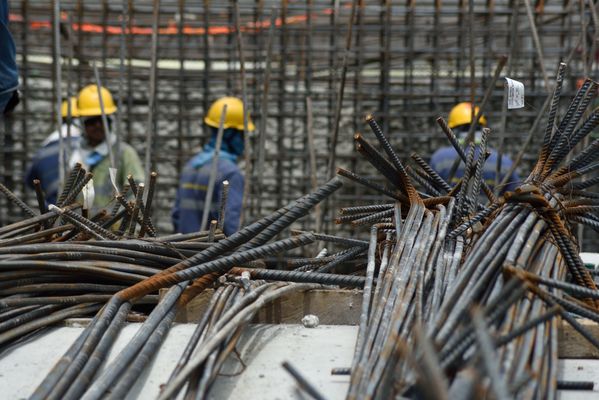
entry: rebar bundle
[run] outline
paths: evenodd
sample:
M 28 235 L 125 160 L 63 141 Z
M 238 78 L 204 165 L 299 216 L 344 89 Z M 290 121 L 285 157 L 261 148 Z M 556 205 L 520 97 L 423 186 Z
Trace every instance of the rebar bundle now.
M 406 397 L 427 398 L 478 398 L 487 395 L 498 398 L 555 398 L 557 389 L 557 327 L 561 317 L 595 346 L 599 343 L 572 315 L 599 320 L 596 284 L 578 256 L 578 245 L 572 230 L 576 222 L 594 226 L 597 210 L 588 208 L 583 192 L 571 193 L 578 179 L 596 169 L 598 140 L 559 167 L 577 143 L 594 127 L 593 116 L 581 123 L 581 118 L 594 94 L 592 81 L 587 80 L 571 103 L 557 128 L 553 127 L 565 65 L 561 65 L 543 146 L 534 170 L 518 189 L 484 205 L 479 203 L 483 185 L 480 171 L 485 151 L 485 132 L 481 141 L 478 161 L 473 158 L 474 142 L 463 150 L 457 141 L 451 141 L 466 164 L 464 178 L 451 189 L 421 160 L 414 158 L 421 171 L 417 174 L 408 172 L 424 193 L 436 197 L 406 198 L 413 183 L 399 179 L 404 173 L 385 143 L 381 141 L 391 161 L 387 161 L 373 150 L 362 153 L 387 178 L 397 201 L 394 218 L 376 208 L 355 218 L 373 218 L 374 230 L 385 228 L 395 234 L 393 240 L 384 242 L 376 286 L 372 294 L 364 292 L 364 309 L 351 370 L 349 399 Z M 380 133 L 370 116 L 367 120 L 380 142 Z M 429 203 L 442 194 L 449 193 L 448 201 Z M 590 212 L 588 220 L 575 217 Z M 357 136 L 363 149 L 367 140 Z M 371 263 L 375 263 L 374 252 L 368 256 Z M 566 276 L 575 283 L 565 284 Z M 452 138 L 450 129 L 441 124 Z
M 370 228 L 368 239 L 294 230 L 288 238 L 280 235 L 343 185 L 337 177 L 226 238 L 218 229 L 222 221 L 211 224 L 216 230 L 185 235 L 159 236 L 152 224 L 148 205 L 152 198 L 143 199 L 144 187 L 129 179 L 135 200 L 127 201 L 123 193 L 115 193 L 115 206 L 88 218 L 75 200 L 90 176 L 79 167 L 72 171 L 58 204 L 27 211 L 28 219 L 0 228 L 0 345 L 18 345 L 17 340 L 72 316 L 94 316 L 90 323 L 30 397 L 35 398 L 97 399 L 124 397 L 139 378 L 166 335 L 178 311 L 205 289 L 214 288 L 213 298 L 170 377 L 165 377 L 160 399 L 173 398 L 184 392 L 186 398 L 205 398 L 226 358 L 233 353 L 242 330 L 263 305 L 293 291 L 344 286 L 363 288 L 363 301 L 354 358 L 347 371 L 351 374 L 348 399 L 425 398 L 556 398 L 557 389 L 557 326 L 563 319 L 599 349 L 599 342 L 575 318 L 579 316 L 599 322 L 599 292 L 589 271 L 583 266 L 573 228 L 581 223 L 596 229 L 599 219 L 597 198 L 580 181 L 599 167 L 599 138 L 579 152 L 573 147 L 596 127 L 595 115 L 582 119 L 595 94 L 593 81 L 586 80 L 557 124 L 557 113 L 565 65 L 560 66 L 542 147 L 532 172 L 515 191 L 496 197 L 480 172 L 487 158 L 486 141 L 491 132 L 486 129 L 480 143 L 469 142 L 463 148 L 443 120 L 438 121 L 466 167 L 464 176 L 452 187 L 416 154 L 411 165 L 401 159 L 373 115 L 365 119 L 376 142 L 364 133 L 353 136 L 356 148 L 386 181 L 381 185 L 352 171 L 338 170 L 340 175 L 388 197 L 388 204 L 357 204 L 341 209 L 338 222 L 359 229 Z M 114 361 L 98 373 L 120 330 L 136 306 L 148 312 L 141 328 Z M 308 257 L 284 256 L 285 252 L 319 241 L 343 249 L 321 251 Z M 289 363 L 287 369 L 309 393 L 318 393 Z M 279 256 L 278 269 L 268 269 L 268 258 Z M 18 207 L 24 208 L 10 191 L 2 191 Z
M 11 0 L 10 27 L 16 42 L 21 81 L 22 103 L 5 126 L 0 125 L 0 181 L 32 208 L 36 201 L 34 191 L 25 187 L 24 172 L 47 135 L 56 129 L 58 97 L 67 98 L 95 79 L 94 64 L 104 85 L 111 90 L 118 107 L 113 126 L 116 140 L 128 143 L 144 156 L 148 133 L 152 133 L 149 157 L 162 178 L 154 204 L 153 222 L 163 233 L 172 227 L 170 213 L 182 167 L 211 136 L 201 121 L 213 101 L 224 95 L 244 96 L 258 135 L 247 147 L 251 173 L 245 175 L 250 200 L 243 211 L 247 221 L 255 220 L 318 186 L 330 175 L 329 156 L 334 151 L 341 167 L 361 170 L 379 185 L 384 181 L 373 169 L 365 170 L 359 154 L 353 152 L 348 137 L 359 129 L 363 113 L 376 111 L 383 133 L 403 132 L 389 137 L 403 160 L 415 151 L 426 159 L 445 141 L 435 129 L 435 118 L 461 100 L 475 102 L 487 87 L 493 88 L 484 111 L 490 125 L 499 127 L 490 145 L 503 141 L 503 154 L 514 154 L 522 149 L 519 164 L 529 168 L 534 160 L 529 149 L 540 144 L 537 136 L 524 137 L 521 132 L 533 125 L 550 87 L 547 83 L 558 60 L 573 59 L 562 92 L 571 96 L 575 91 L 577 77 L 597 76 L 596 48 L 596 10 L 590 2 L 562 2 L 501 0 L 474 2 L 451 0 L 358 2 L 352 15 L 351 1 L 239 1 L 199 2 L 183 0 L 92 1 L 62 0 L 58 3 L 23 0 Z M 503 91 L 492 82 L 496 57 L 501 54 L 510 55 L 504 74 L 525 83 L 527 108 L 518 111 L 517 118 L 502 117 Z M 348 185 L 334 199 L 323 218 L 304 219 L 302 229 L 319 229 L 318 220 L 327 229 L 343 229 L 334 226 L 333 208 L 350 206 L 367 196 L 375 202 L 376 194 L 357 185 Z M 0 224 L 20 220 L 20 209 L 0 197 Z M 340 145 L 333 149 L 330 135 L 338 129 Z M 312 131 L 311 140 L 297 133 Z M 533 30 L 538 33 L 534 41 L 528 38 Z
M 191 234 L 156 237 L 148 209 L 144 207 L 143 186 L 128 178 L 136 201 L 127 201 L 123 193 L 115 193 L 115 204 L 111 211 L 102 210 L 89 220 L 75 199 L 92 176 L 77 166 L 71 173 L 58 205 L 40 206 L 40 215 L 28 209 L 31 218 L 0 228 L 0 306 L 2 319 L 0 327 L 0 345 L 7 346 L 32 333 L 70 317 L 96 315 L 89 326 L 31 397 L 38 398 L 121 398 L 130 390 L 168 331 L 178 310 L 236 265 L 242 265 L 314 242 L 315 236 L 309 232 L 272 242 L 273 238 L 341 186 L 339 178 L 333 179 L 316 190 L 226 238 L 219 229 Z M 219 314 L 212 316 L 212 323 L 206 326 L 213 341 L 202 343 L 202 348 L 210 349 L 207 360 L 193 356 L 173 377 L 173 383 L 168 390 L 178 389 L 189 377 L 200 386 L 191 392 L 204 396 L 243 327 L 264 304 L 288 292 L 320 287 L 321 283 L 354 286 L 364 285 L 361 278 L 320 273 L 274 276 L 274 280 L 299 280 L 307 283 L 250 284 L 248 277 L 261 271 L 243 273 L 242 290 L 231 298 L 239 300 L 230 310 L 219 303 L 218 310 L 227 312 L 217 325 Z M 109 370 L 92 381 L 132 309 L 141 305 L 152 306 L 142 328 Z M 19 205 L 19 199 L 6 189 L 7 198 Z M 159 302 L 157 295 L 160 288 L 169 288 Z M 190 352 L 197 344 L 198 337 L 190 344 Z M 213 221 L 212 227 L 222 226 L 222 221 Z M 230 349 L 221 354 L 220 345 Z M 153 238 L 142 238 L 147 231 Z

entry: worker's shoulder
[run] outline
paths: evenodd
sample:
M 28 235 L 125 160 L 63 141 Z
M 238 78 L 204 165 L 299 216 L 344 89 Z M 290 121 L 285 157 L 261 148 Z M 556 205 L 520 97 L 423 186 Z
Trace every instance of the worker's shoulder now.
M 58 157 L 60 149 L 60 141 L 57 134 L 56 139 L 48 142 L 44 142 L 40 148 L 36 152 L 32 158 L 33 162 L 37 162 L 49 159 L 51 159 L 54 163 L 53 158 Z M 70 142 L 72 146 L 77 146 L 79 142 L 79 137 L 71 137 Z M 69 143 L 67 138 L 64 138 L 65 144 Z
M 139 155 L 137 151 L 134 147 L 129 144 L 125 142 L 121 142 L 120 145 L 120 149 L 119 151 L 122 156 L 127 157 L 139 157 Z
M 198 168 L 195 164 L 195 160 L 191 158 L 185 165 L 181 174 L 187 176 L 192 176 L 199 175 L 197 176 L 209 175 L 210 171 L 212 167 L 212 161 L 207 162 Z M 217 168 L 219 175 L 224 178 L 238 174 L 241 175 L 241 171 L 236 163 L 228 159 L 223 158 L 219 158 Z
M 125 142 L 121 142 L 119 145 L 120 147 L 120 151 L 123 152 L 133 152 L 137 153 L 137 152 L 134 148 L 134 147 L 129 144 Z
M 220 174 L 224 175 L 225 177 L 239 174 L 240 176 L 241 174 L 238 164 L 228 159 L 220 158 L 219 161 L 218 167 Z

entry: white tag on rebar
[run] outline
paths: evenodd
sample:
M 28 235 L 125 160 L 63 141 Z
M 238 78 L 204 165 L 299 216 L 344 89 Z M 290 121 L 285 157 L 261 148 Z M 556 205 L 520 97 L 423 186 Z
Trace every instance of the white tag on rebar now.
M 116 193 L 119 193 L 119 190 L 116 184 L 117 169 L 115 168 L 109 168 L 109 170 L 110 180 Z
M 516 109 L 524 107 L 524 84 L 520 82 L 506 77 L 506 81 L 508 88 L 507 101 L 507 105 L 508 109 Z
M 87 184 L 83 187 L 82 191 L 83 197 L 83 209 L 89 210 L 92 208 L 95 196 L 95 193 L 93 183 L 93 179 L 90 179 Z

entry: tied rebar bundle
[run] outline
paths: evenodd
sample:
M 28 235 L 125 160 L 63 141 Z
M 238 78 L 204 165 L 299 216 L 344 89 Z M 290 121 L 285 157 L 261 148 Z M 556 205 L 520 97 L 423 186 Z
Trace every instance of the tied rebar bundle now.
M 140 223 L 139 238 L 149 226 L 150 216 L 143 204 L 144 185 L 129 177 L 129 184 L 136 196 L 135 203 L 127 203 L 120 192 L 115 196 L 124 209 L 104 211 L 89 219 L 77 212 L 76 194 L 88 180 L 79 169 L 75 169 L 62 207 L 51 205 L 45 214 L 4 228 L 0 245 L 0 294 L 0 325 L 0 345 L 12 343 L 29 333 L 72 316 L 86 316 L 100 310 L 78 339 L 34 392 L 32 398 L 120 398 L 126 395 L 160 345 L 171 325 L 178 310 L 236 265 L 243 265 L 311 243 L 317 238 L 309 232 L 270 242 L 276 236 L 341 186 L 340 178 L 334 178 L 316 190 L 226 238 L 215 223 L 210 231 L 183 235 L 170 235 L 143 240 L 136 239 L 136 224 Z M 247 315 L 251 316 L 266 302 L 291 291 L 320 287 L 320 282 L 328 285 L 359 286 L 363 284 L 360 277 L 316 273 L 302 279 L 297 272 L 287 276 L 256 270 L 253 274 L 264 275 L 265 279 L 290 282 L 264 298 L 253 295 L 246 297 L 257 301 Z M 139 305 L 154 305 L 139 332 L 106 373 L 98 376 L 98 370 L 132 310 Z M 206 393 L 230 349 L 219 358 L 210 357 L 210 365 L 215 368 L 199 383 Z M 240 319 L 232 329 L 237 333 L 250 319 Z M 159 300 L 156 294 L 160 288 L 168 288 L 168 293 Z M 58 217 L 65 220 L 68 225 L 53 227 Z M 221 340 L 230 340 L 231 335 L 224 335 Z M 244 277 L 243 286 L 250 285 Z M 316 282 L 303 284 L 294 281 Z M 120 228 L 113 226 L 120 222 Z
M 405 397 L 412 398 L 452 398 L 463 395 L 465 386 L 473 393 L 500 398 L 554 398 L 557 390 L 557 324 L 560 316 L 597 348 L 599 342 L 568 313 L 599 321 L 599 292 L 592 277 L 580 259 L 578 245 L 572 229 L 577 222 L 597 227 L 593 195 L 583 190 L 595 184 L 596 180 L 586 186 L 578 183 L 598 168 L 594 163 L 599 156 L 595 141 L 576 155 L 570 152 L 598 125 L 595 111 L 584 121 L 582 117 L 595 94 L 595 83 L 588 79 L 570 104 L 559 125 L 555 126 L 565 65 L 560 65 L 541 154 L 532 173 L 514 193 L 507 193 L 485 205 L 480 202 L 480 194 L 489 192 L 481 175 L 488 131 L 483 133 L 477 160 L 473 145 L 464 150 L 443 120 L 439 123 L 465 165 L 465 174 L 455 186 L 446 188 L 435 172 L 419 156 L 412 157 L 420 171 L 413 175 L 420 186 L 418 193 L 435 197 L 444 189 L 453 200 L 444 207 L 398 199 L 394 222 L 395 241 L 386 242 L 384 254 L 368 258 L 379 265 L 376 283 L 372 294 L 364 292 L 365 306 L 362 315 L 368 322 L 360 325 L 355 355 L 350 369 L 351 377 L 348 399 Z M 356 206 L 357 214 L 343 214 L 338 222 L 355 224 L 355 220 L 382 219 L 386 210 Z M 387 179 L 391 175 L 385 161 L 375 157 L 374 149 L 363 154 Z M 368 182 L 353 172 L 342 175 L 366 186 Z M 378 228 L 389 230 L 388 220 Z M 403 173 L 393 162 L 399 177 Z M 389 183 L 399 188 L 394 178 Z
M 480 143 L 461 144 L 442 119 L 437 121 L 465 167 L 464 175 L 454 184 L 445 181 L 416 153 L 404 162 L 372 115 L 366 121 L 382 151 L 368 135 L 356 134 L 353 139 L 357 149 L 385 180 L 382 185 L 352 171 L 338 169 L 339 175 L 387 197 L 378 204 L 355 204 L 341 209 L 336 222 L 350 225 L 357 232 L 351 238 L 332 233 L 286 230 L 342 186 L 338 177 L 226 238 L 220 230 L 223 221 L 214 221 L 211 231 L 144 238 L 145 233 L 155 234 L 151 219 L 153 176 L 146 193 L 144 184 L 128 178 L 133 197 L 128 200 L 123 193 L 114 194 L 119 206 L 86 219 L 75 201 L 89 175 L 79 168 L 71 173 L 59 202 L 13 225 L 0 228 L 0 346 L 15 343 L 26 335 L 72 316 L 94 316 L 91 322 L 31 396 L 35 398 L 97 399 L 126 397 L 165 338 L 178 312 L 204 290 L 213 289 L 211 299 L 174 370 L 166 377 L 159 398 L 206 398 L 228 356 L 233 356 L 244 328 L 265 304 L 297 291 L 351 287 L 362 289 L 363 298 L 353 361 L 336 369 L 350 375 L 347 399 L 432 398 L 555 398 L 557 390 L 558 323 L 563 319 L 598 349 L 599 343 L 574 316 L 580 316 L 599 322 L 599 294 L 591 273 L 583 266 L 573 228 L 579 223 L 598 228 L 599 195 L 587 189 L 598 182 L 587 177 L 599 168 L 599 140 L 573 155 L 574 148 L 599 125 L 597 111 L 584 116 L 595 95 L 595 83 L 587 79 L 560 119 L 559 104 L 565 65 L 560 65 L 539 157 L 533 171 L 515 191 L 496 196 L 482 173 L 492 132 L 485 128 Z M 140 331 L 100 374 L 100 368 L 132 310 L 151 304 Z M 286 367 L 304 390 L 319 396 L 318 391 L 289 363 Z M 285 253 L 307 245 L 302 256 L 287 257 Z M 315 242 L 326 242 L 327 249 L 314 251 Z

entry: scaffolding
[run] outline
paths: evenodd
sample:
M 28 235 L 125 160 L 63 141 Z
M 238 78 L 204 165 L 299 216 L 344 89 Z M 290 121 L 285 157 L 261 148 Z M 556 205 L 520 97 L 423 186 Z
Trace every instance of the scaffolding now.
M 257 130 L 250 139 L 248 157 L 242 162 L 248 188 L 243 217 L 245 223 L 274 210 L 327 180 L 338 165 L 377 178 L 353 151 L 353 135 L 365 128 L 364 117 L 372 112 L 404 159 L 415 151 L 425 159 L 446 141 L 434 119 L 445 115 L 455 102 L 468 101 L 480 103 L 487 88 L 491 88 L 486 114 L 492 129 L 491 145 L 513 155 L 518 152 L 553 86 L 558 62 L 567 62 L 568 70 L 563 97 L 572 96 L 581 77 L 597 77 L 596 11 L 592 2 L 527 0 L 379 1 L 205 1 L 166 0 L 90 1 L 76 0 L 48 1 L 12 0 L 9 26 L 16 40 L 21 79 L 22 103 L 1 129 L 2 182 L 32 204 L 36 195 L 24 188 L 23 175 L 28 163 L 47 135 L 57 127 L 58 91 L 64 99 L 95 79 L 92 64 L 98 65 L 102 84 L 111 90 L 120 107 L 115 123 L 118 136 L 138 150 L 142 160 L 148 149 L 152 169 L 160 174 L 154 205 L 154 221 L 163 232 L 171 231 L 170 214 L 182 166 L 201 148 L 210 134 L 201 122 L 205 111 L 214 99 L 226 95 L 245 96 Z M 525 83 L 527 104 L 523 110 L 504 110 L 504 82 L 493 77 L 502 56 L 508 57 L 501 74 Z M 357 198 L 380 202 L 379 197 L 354 185 L 339 192 L 325 210 L 323 230 L 333 223 L 335 208 L 354 204 Z M 10 203 L 0 197 L 0 226 L 20 218 Z M 520 170 L 527 173 L 537 154 L 525 152 Z M 540 129 L 533 133 L 531 149 L 542 139 Z M 316 219 L 303 222 L 304 229 L 317 226 Z M 52 34 L 57 20 L 61 20 L 58 39 Z

